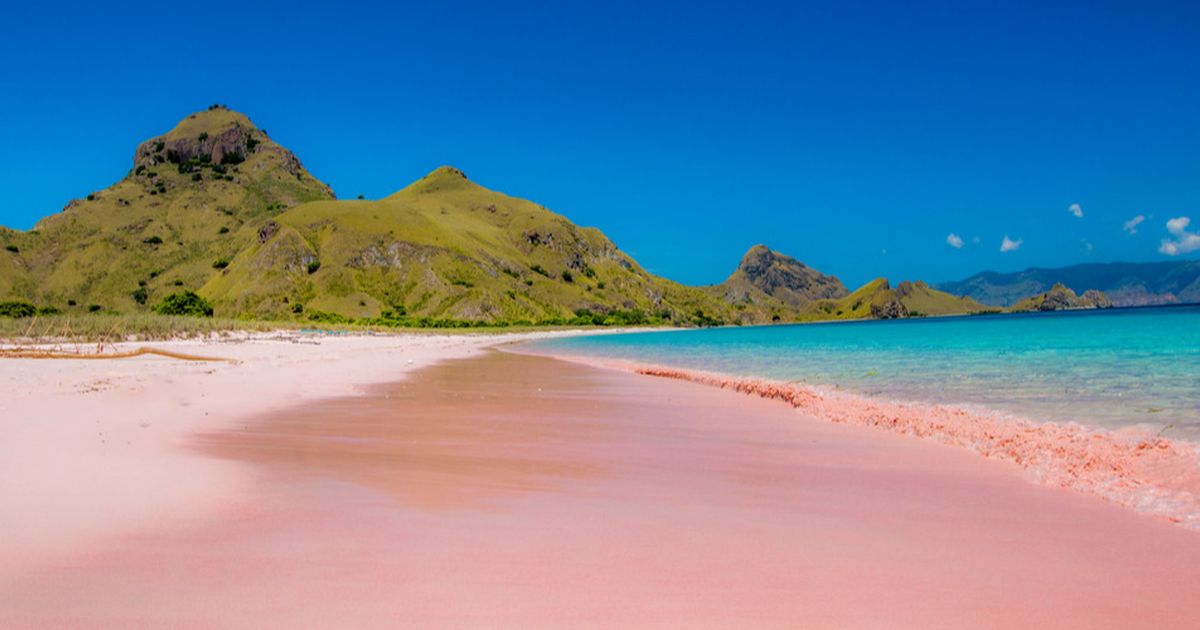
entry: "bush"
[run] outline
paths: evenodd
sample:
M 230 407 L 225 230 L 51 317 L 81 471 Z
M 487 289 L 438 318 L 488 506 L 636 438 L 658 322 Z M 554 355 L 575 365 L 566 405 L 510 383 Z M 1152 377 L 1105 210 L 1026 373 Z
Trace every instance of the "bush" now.
M 94 313 L 100 311 L 102 308 L 102 306 L 98 304 L 92 304 L 87 307 L 88 312 Z
M 19 248 L 15 245 L 10 244 L 5 246 L 5 249 L 10 252 L 15 253 L 19 253 Z
M 307 273 L 311 275 L 320 269 L 321 265 L 320 261 L 310 261 L 307 266 Z
M 226 226 L 222 226 L 218 231 L 219 234 L 226 234 L 230 232 L 230 228 Z
M 530 268 L 534 272 L 546 277 L 550 275 L 544 268 L 537 264 L 533 264 Z
M 209 136 L 207 132 L 202 132 L 199 136 L 199 141 L 202 142 L 208 139 Z
M 205 317 L 212 317 L 214 308 L 204 299 L 192 291 L 186 291 L 169 295 L 154 309 L 158 313 L 164 315 L 175 315 Z
M 13 318 L 22 318 L 34 316 L 37 312 L 37 308 L 31 303 L 11 301 L 9 302 L 0 302 L 0 317 Z
M 157 245 L 162 244 L 163 240 L 159 236 L 155 235 L 147 238 L 142 241 L 146 244 Z
M 145 305 L 148 299 L 148 292 L 145 287 L 140 287 L 131 293 L 131 297 L 135 300 L 134 301 L 141 305 Z
M 570 283 L 574 282 L 573 276 L 570 271 L 564 270 L 561 275 L 563 281 Z
M 222 259 L 217 260 L 212 263 L 212 267 L 219 270 L 228 267 L 229 263 L 229 259 Z
M 70 306 L 73 307 L 77 305 L 77 301 L 73 299 L 69 299 L 67 303 L 69 307 Z
M 202 181 L 202 177 L 201 173 L 197 172 L 192 175 L 192 181 L 197 182 Z
M 55 307 L 49 306 L 45 307 L 39 307 L 37 310 L 38 315 L 43 316 L 48 316 L 57 315 L 61 314 L 61 310 Z

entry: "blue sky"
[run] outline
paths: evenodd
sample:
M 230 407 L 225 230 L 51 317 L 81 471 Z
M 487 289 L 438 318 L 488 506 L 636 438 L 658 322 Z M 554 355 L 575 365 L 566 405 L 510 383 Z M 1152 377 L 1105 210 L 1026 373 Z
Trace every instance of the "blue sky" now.
M 0 172 L 7 192 L 0 204 L 0 224 L 27 230 L 40 217 L 126 174 L 136 144 L 216 101 L 246 113 L 344 197 L 387 195 L 442 163 L 456 165 L 484 186 L 535 200 L 581 224 L 598 226 L 650 270 L 690 284 L 723 280 L 746 248 L 760 241 L 856 285 L 873 278 L 948 280 L 986 269 L 1008 270 L 1096 261 L 1196 257 L 1200 226 L 1200 3 L 906 2 L 711 3 L 455 2 L 234 3 L 214 0 L 200 3 L 32 3 L 6 7 L 0 25 Z

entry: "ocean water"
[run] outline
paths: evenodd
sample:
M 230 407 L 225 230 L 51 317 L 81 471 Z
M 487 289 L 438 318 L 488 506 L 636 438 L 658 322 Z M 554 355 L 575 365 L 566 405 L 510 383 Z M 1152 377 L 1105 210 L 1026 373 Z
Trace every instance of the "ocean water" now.
M 1169 438 L 1200 442 L 1200 306 L 1173 307 L 750 327 L 572 337 L 536 342 L 532 348 L 546 352 L 605 358 L 793 382 L 895 400 L 941 403 L 1008 413 L 1038 422 L 1073 422 L 1106 429 L 1137 427 Z

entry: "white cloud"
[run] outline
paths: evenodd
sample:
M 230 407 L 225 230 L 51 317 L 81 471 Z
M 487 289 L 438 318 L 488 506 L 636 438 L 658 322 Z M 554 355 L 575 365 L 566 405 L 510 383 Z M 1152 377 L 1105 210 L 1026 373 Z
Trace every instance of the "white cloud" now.
M 1068 207 L 1067 211 L 1071 214 L 1077 218 L 1083 218 L 1083 212 L 1080 204 L 1076 203 L 1071 203 Z
M 962 238 L 954 233 L 950 233 L 946 238 L 946 243 L 952 247 L 957 249 L 961 249 L 964 243 Z
M 1200 234 L 1187 231 L 1191 221 L 1189 217 L 1177 217 L 1167 221 L 1166 226 L 1168 231 L 1174 238 L 1163 239 L 1158 252 L 1172 256 L 1189 253 L 1200 249 Z
M 1130 235 L 1133 235 L 1137 233 L 1137 227 L 1147 219 L 1144 215 L 1140 214 L 1123 223 L 1123 230 Z
M 1004 253 L 1018 250 L 1024 241 L 1022 239 L 1012 240 L 1005 234 L 1000 247 L 1000 251 Z

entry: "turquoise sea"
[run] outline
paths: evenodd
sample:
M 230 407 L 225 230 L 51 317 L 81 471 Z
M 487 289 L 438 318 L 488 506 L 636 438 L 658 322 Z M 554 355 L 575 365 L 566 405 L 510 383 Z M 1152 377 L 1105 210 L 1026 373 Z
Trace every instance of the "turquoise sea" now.
M 555 353 L 632 360 L 646 363 L 841 388 L 865 395 L 900 400 L 945 403 L 1006 412 L 1037 421 L 1072 422 L 1112 429 L 1140 425 L 1168 437 L 1200 441 L 1200 305 L 1067 312 L 765 326 L 570 337 L 536 342 L 532 349 Z

